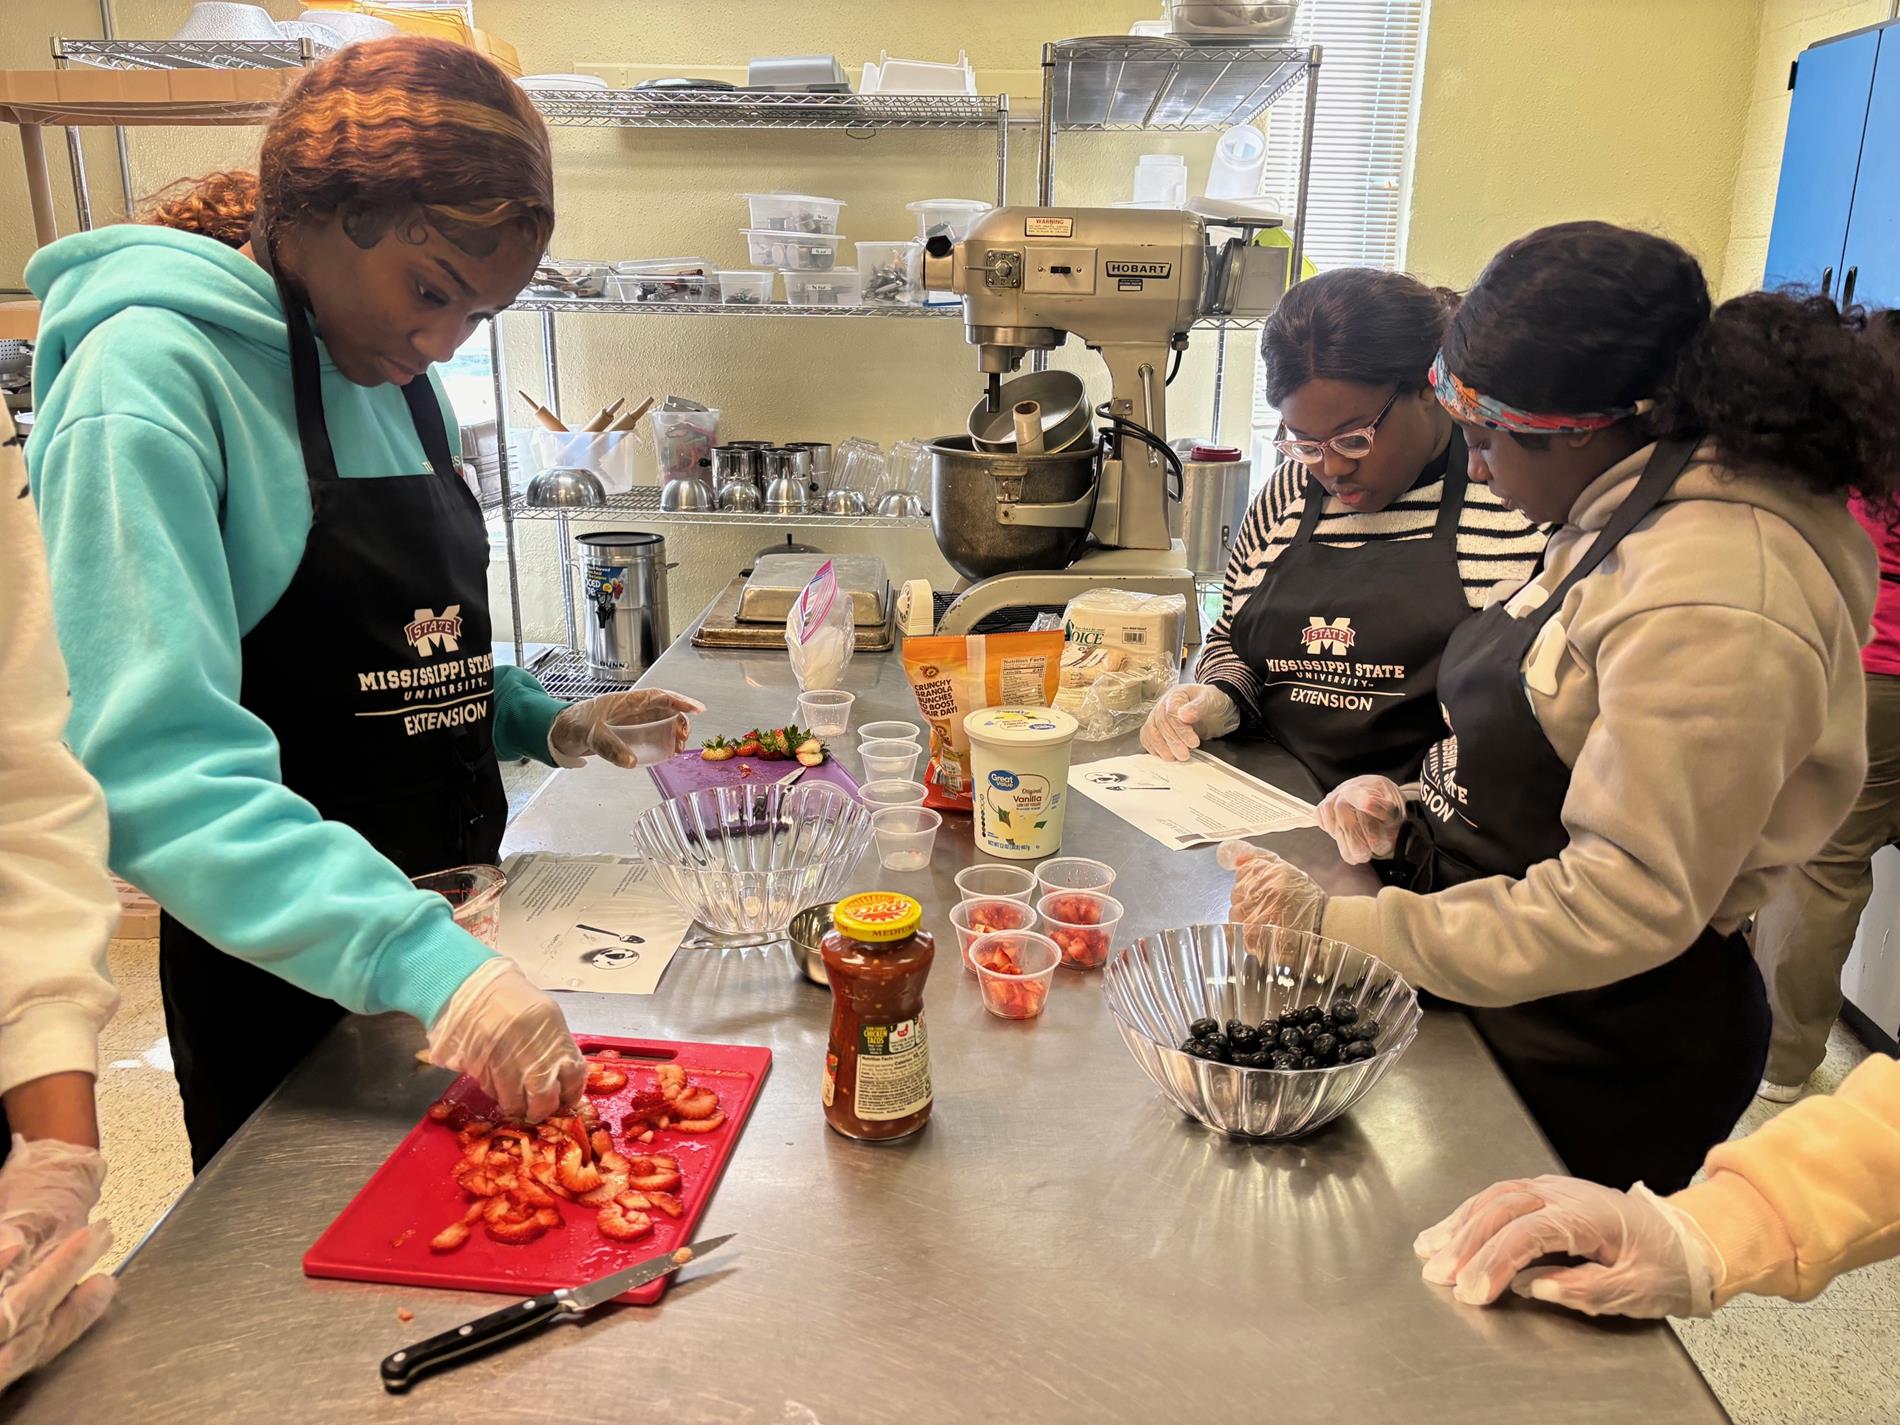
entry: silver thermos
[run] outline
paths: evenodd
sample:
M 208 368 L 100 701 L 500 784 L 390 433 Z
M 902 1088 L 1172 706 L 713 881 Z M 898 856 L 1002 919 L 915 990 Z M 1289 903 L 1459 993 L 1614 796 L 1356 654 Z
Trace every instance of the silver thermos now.
M 664 538 L 651 532 L 614 531 L 586 533 L 575 537 L 583 552 L 585 655 L 589 672 L 600 680 L 632 684 L 670 645 L 670 630 L 667 600 L 667 569 Z
M 1183 540 L 1189 569 L 1202 581 L 1221 581 L 1250 503 L 1250 464 L 1237 448 L 1195 443 L 1182 452 L 1184 476 L 1182 500 L 1169 505 L 1171 534 Z

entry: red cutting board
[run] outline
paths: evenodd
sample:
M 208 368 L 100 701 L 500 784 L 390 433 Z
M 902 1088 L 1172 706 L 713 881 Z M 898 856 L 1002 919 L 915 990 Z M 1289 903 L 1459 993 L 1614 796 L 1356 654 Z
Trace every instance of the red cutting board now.
M 451 1174 L 463 1153 L 454 1130 L 425 1116 L 304 1255 L 306 1276 L 524 1295 L 581 1285 L 690 1241 L 769 1071 L 772 1051 L 763 1047 L 576 1036 L 584 1054 L 611 1047 L 629 1073 L 629 1083 L 615 1094 L 589 1095 L 621 1153 L 662 1154 L 677 1158 L 683 1181 L 677 1192 L 686 1210 L 679 1219 L 651 1209 L 652 1232 L 632 1242 L 614 1242 L 597 1232 L 594 1209 L 562 1201 L 564 1225 L 523 1246 L 497 1244 L 478 1225 L 457 1252 L 433 1253 L 429 1240 L 470 1206 Z M 636 1089 L 653 1087 L 656 1063 L 671 1061 L 684 1067 L 691 1082 L 715 1091 L 727 1120 L 712 1134 L 657 1132 L 651 1144 L 629 1144 L 618 1128 Z M 457 1079 L 444 1096 L 484 1115 L 493 1105 L 471 1079 Z M 670 1275 L 618 1298 L 623 1303 L 654 1304 L 672 1279 Z
M 663 797 L 669 799 L 716 786 L 744 785 L 762 790 L 793 772 L 800 764 L 793 760 L 764 761 L 756 757 L 708 762 L 693 750 L 648 767 Z M 860 785 L 832 754 L 821 765 L 807 769 L 796 785 L 803 786 L 822 781 L 837 785 L 855 798 Z

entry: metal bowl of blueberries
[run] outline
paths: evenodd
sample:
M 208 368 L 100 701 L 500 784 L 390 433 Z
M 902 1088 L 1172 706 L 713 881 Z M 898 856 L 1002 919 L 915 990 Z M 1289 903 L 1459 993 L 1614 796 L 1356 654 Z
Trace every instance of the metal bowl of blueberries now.
M 1342 943 L 1269 925 L 1205 924 L 1161 931 L 1115 952 L 1105 969 L 1104 992 L 1122 1037 L 1139 1065 L 1168 1101 L 1189 1117 L 1230 1136 L 1268 1140 L 1301 1137 L 1346 1112 L 1373 1089 L 1414 1040 L 1422 1016 L 1415 989 L 1377 958 Z

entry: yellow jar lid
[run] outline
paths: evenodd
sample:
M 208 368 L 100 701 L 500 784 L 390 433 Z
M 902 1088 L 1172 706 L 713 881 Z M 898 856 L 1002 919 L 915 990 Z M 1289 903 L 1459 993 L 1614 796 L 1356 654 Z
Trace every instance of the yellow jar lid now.
M 870 943 L 897 941 L 912 935 L 920 926 L 923 912 L 920 903 L 908 896 L 882 891 L 854 894 L 837 903 L 833 912 L 833 923 L 836 929 L 850 939 Z

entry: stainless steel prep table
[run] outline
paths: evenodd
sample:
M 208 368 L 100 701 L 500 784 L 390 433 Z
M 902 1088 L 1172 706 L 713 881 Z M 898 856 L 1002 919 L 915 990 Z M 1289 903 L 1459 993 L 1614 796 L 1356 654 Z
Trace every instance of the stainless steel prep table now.
M 9 1391 L 0 1416 L 27 1425 L 94 1422 L 603 1422 L 847 1425 L 862 1421 L 1240 1421 L 1294 1416 L 1308 1422 L 1707 1422 L 1727 1419 L 1673 1335 L 1662 1325 L 1593 1322 L 1523 1302 L 1479 1312 L 1422 1283 L 1410 1246 L 1415 1233 L 1495 1178 L 1555 1170 L 1555 1160 L 1462 1016 L 1432 1012 L 1404 1061 L 1354 1113 L 1301 1143 L 1248 1147 L 1203 1131 L 1162 1103 L 1120 1043 L 1095 976 L 1060 971 L 1043 1019 L 1010 1024 L 985 1014 L 947 926 L 955 872 L 974 859 L 966 818 L 949 817 L 928 873 L 883 874 L 870 853 L 860 880 L 920 895 L 939 946 L 929 994 L 937 1108 L 926 1131 L 896 1146 L 858 1146 L 827 1131 L 818 1102 L 829 995 L 795 978 L 787 951 L 680 952 L 655 997 L 574 996 L 567 1011 L 576 1030 L 768 1044 L 776 1056 L 770 1079 L 702 1227 L 738 1240 L 686 1274 L 658 1309 L 606 1313 L 385 1397 L 375 1370 L 386 1353 L 493 1308 L 490 1296 L 303 1279 L 299 1257 L 447 1082 L 413 1062 L 421 1033 L 400 1016 L 346 1020 L 243 1129 L 124 1268 L 120 1300 L 109 1319 L 41 1375 Z M 1116 864 L 1127 935 L 1224 915 L 1228 882 L 1210 851 L 1171 853 L 1080 797 L 1070 806 L 1064 849 Z M 654 798 L 648 777 L 593 765 L 555 776 L 511 830 L 510 849 L 624 850 L 628 818 Z M 796 694 L 785 657 L 696 651 L 683 636 L 647 680 L 703 698 L 707 734 L 791 717 Z M 859 654 L 849 668 L 857 722 L 916 713 L 897 657 Z M 1313 830 L 1280 837 L 1280 848 L 1342 890 L 1364 885 Z M 1234 745 L 1223 753 L 1304 793 L 1304 776 L 1274 748 Z M 1084 756 L 1129 750 L 1119 743 L 1077 747 Z M 854 762 L 855 732 L 837 742 Z

